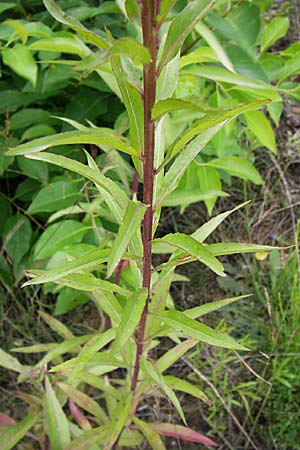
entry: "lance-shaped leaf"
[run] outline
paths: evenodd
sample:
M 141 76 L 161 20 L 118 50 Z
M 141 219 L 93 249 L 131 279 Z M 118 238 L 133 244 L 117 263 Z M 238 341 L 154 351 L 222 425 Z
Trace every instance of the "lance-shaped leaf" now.
M 254 134 L 258 139 L 262 145 L 266 147 L 270 150 L 275 154 L 277 154 L 276 142 L 276 138 L 270 122 L 265 115 L 265 114 L 259 111 L 252 111 L 250 112 L 244 113 L 244 117 L 246 118 L 247 124 L 249 128 Z
M 111 396 L 115 397 L 116 399 L 120 399 L 121 394 L 120 390 L 119 390 L 115 388 L 110 384 L 109 383 L 106 378 L 102 378 L 91 373 L 87 372 L 82 372 L 77 375 L 77 376 L 80 381 L 104 392 L 104 393 L 108 393 Z M 77 366 L 74 366 L 74 370 L 75 368 Z
M 192 319 L 196 319 L 203 316 L 204 315 L 214 311 L 218 310 L 223 307 L 237 301 L 248 297 L 252 295 L 253 294 L 245 294 L 247 295 L 243 295 L 231 298 L 215 301 L 208 303 L 189 309 L 185 310 L 184 314 L 188 317 Z
M 7 369 L 21 374 L 28 375 L 30 372 L 30 368 L 22 365 L 16 358 L 10 355 L 4 351 L 0 348 L 0 367 L 3 367 Z
M 160 4 L 159 13 L 157 16 L 157 23 L 160 24 L 163 22 L 168 13 L 171 9 L 174 4 L 175 4 L 176 0 L 161 0 Z
M 74 336 L 72 332 L 60 321 L 44 311 L 39 311 L 39 314 L 42 318 L 49 326 L 52 330 L 56 332 L 57 334 L 65 339 L 69 339 L 74 338 Z
M 110 329 L 102 334 L 98 334 L 92 337 L 84 346 L 80 352 L 77 359 L 77 363 L 74 367 L 69 377 L 69 382 L 72 383 L 76 378 L 79 373 L 85 369 L 87 363 L 91 358 L 95 354 L 104 347 L 115 338 L 116 333 L 115 329 Z
M 128 339 L 132 336 L 138 325 L 140 321 L 141 316 L 144 309 L 148 293 L 145 289 L 141 289 L 141 290 L 135 293 L 129 298 L 126 301 L 126 305 L 122 314 L 122 319 L 117 329 L 116 339 L 112 349 L 112 355 L 116 352 L 127 343 Z
M 166 197 L 162 203 L 162 206 L 184 206 L 189 205 L 193 203 L 205 200 L 214 199 L 216 196 L 221 197 L 226 197 L 229 195 L 223 191 L 215 190 L 206 190 L 200 193 L 199 190 L 182 190 L 182 191 L 178 189 Z
M 263 180 L 259 173 L 251 163 L 245 159 L 240 157 L 233 156 L 218 158 L 212 160 L 207 163 L 200 164 L 204 166 L 206 165 L 227 171 L 230 174 L 246 180 L 249 180 L 258 185 L 263 184 Z
M 211 8 L 215 2 L 215 0 L 196 0 L 188 2 L 185 8 L 178 14 L 172 22 L 169 28 L 158 63 L 160 71 L 163 66 L 175 56 L 185 39 L 197 23 Z
M 159 206 L 166 196 L 175 189 L 180 179 L 188 166 L 205 146 L 216 134 L 222 128 L 241 113 L 258 107 L 258 106 L 267 102 L 266 100 L 242 105 L 220 113 L 212 119 L 204 118 L 197 122 L 198 125 L 185 133 L 179 140 L 172 149 L 169 156 L 165 159 L 164 164 L 179 152 L 184 147 L 180 154 L 176 159 L 166 174 L 162 183 L 159 199 L 157 201 L 155 207 Z M 190 144 L 186 145 L 188 141 Z
M 94 444 L 98 443 L 99 441 L 102 442 L 105 437 L 107 433 L 107 427 L 105 426 L 101 426 L 85 432 L 80 434 L 77 438 L 73 440 L 69 446 L 64 449 L 65 450 L 90 450 Z
M 186 424 L 186 420 L 183 411 L 177 398 L 171 387 L 167 384 L 162 375 L 152 363 L 144 358 L 141 358 L 141 366 L 145 372 L 155 383 L 157 385 L 163 390 L 166 395 L 170 400 L 176 409 L 183 422 Z
M 107 261 L 110 253 L 110 249 L 96 249 L 65 263 L 63 265 L 51 270 L 34 270 L 32 269 L 28 271 L 28 275 L 35 278 L 23 284 L 23 286 L 29 285 L 40 284 L 56 281 L 64 277 L 73 273 L 79 272 L 92 269 Z
M 121 223 L 110 254 L 107 266 L 107 277 L 110 277 L 117 266 L 119 262 L 122 258 L 130 242 L 137 230 L 140 225 L 144 215 L 147 205 L 140 202 L 134 201 L 129 201 L 122 223 Z
M 109 422 L 108 418 L 103 410 L 98 403 L 89 396 L 78 390 L 73 387 L 61 382 L 57 382 L 56 385 L 67 395 L 69 399 L 73 400 L 75 404 L 76 404 L 83 409 L 91 414 L 105 424 Z
M 37 64 L 28 48 L 24 45 L 19 43 L 12 48 L 5 47 L 2 49 L 2 53 L 3 63 L 10 67 L 12 70 L 22 77 L 28 80 L 35 86 L 38 71 Z
M 285 36 L 288 30 L 289 26 L 289 17 L 275 17 L 265 28 L 261 36 L 261 52 L 265 51 L 274 43 L 279 39 Z
M 158 433 L 151 428 L 147 423 L 141 420 L 134 416 L 133 420 L 135 424 L 140 430 L 143 434 L 153 450 L 166 450 L 166 448 Z
M 207 266 L 214 272 L 220 276 L 225 276 L 222 264 L 210 253 L 204 245 L 195 240 L 192 236 L 186 235 L 182 233 L 176 233 L 172 234 L 168 234 L 161 238 L 155 239 L 152 243 L 165 243 L 178 249 L 184 250 L 187 254 L 197 259 L 201 262 Z
M 217 346 L 231 349 L 242 350 L 248 350 L 247 348 L 237 343 L 234 339 L 229 336 L 225 334 L 210 328 L 207 326 L 195 320 L 191 319 L 181 312 L 173 310 L 169 310 L 164 312 L 165 313 L 160 314 L 161 319 L 170 327 L 177 331 L 181 331 L 186 337 L 190 337 L 209 344 Z
M 89 168 L 89 167 L 75 160 L 59 155 L 45 152 L 40 153 L 27 155 L 27 157 L 31 159 L 40 160 L 46 162 L 65 168 L 78 174 L 88 179 L 98 185 L 112 197 L 117 204 L 121 207 L 126 207 L 128 200 L 125 194 L 119 186 L 110 179 L 101 174 L 99 170 Z
M 110 128 L 101 128 L 97 129 L 95 128 L 88 130 L 76 130 L 58 134 L 43 137 L 21 145 L 9 150 L 7 153 L 8 156 L 26 155 L 39 152 L 55 146 L 74 144 L 92 144 L 100 146 L 108 146 L 117 149 L 133 156 L 139 156 L 138 152 L 128 144 L 125 139 L 120 138 Z
M 190 102 L 185 100 L 179 99 L 167 98 L 169 99 L 158 100 L 160 101 L 156 102 L 152 110 L 152 120 L 156 120 L 166 113 L 172 112 L 178 110 L 192 110 L 201 112 L 206 113 L 213 110 L 213 108 L 209 108 L 207 105 L 203 105 Z
M 89 370 L 91 373 L 101 375 L 103 374 L 121 367 L 121 368 L 125 368 L 129 365 L 122 360 L 118 358 L 114 358 L 110 356 L 110 352 L 102 351 L 102 352 L 94 354 L 89 360 L 86 364 L 85 370 Z M 50 372 L 66 371 L 69 376 L 70 372 L 69 371 L 75 367 L 79 358 L 72 358 L 50 369 Z
M 66 447 L 70 444 L 70 435 L 68 422 L 64 412 L 48 379 L 46 376 L 45 381 L 44 408 L 45 420 L 46 418 L 47 433 L 53 450 L 60 450 Z
M 30 429 L 37 421 L 39 418 L 39 414 L 30 413 L 18 423 L 14 425 L 10 425 L 4 430 L 0 436 L 0 446 L 1 450 L 8 450 L 15 449 L 18 443 L 26 434 Z
M 195 27 L 196 32 L 198 32 L 205 40 L 214 52 L 218 58 L 221 63 L 231 72 L 235 72 L 234 68 L 225 50 L 221 45 L 214 33 L 202 22 L 199 22 Z
M 283 248 L 279 247 L 264 245 L 254 244 L 242 243 L 219 243 L 215 244 L 211 244 L 205 247 L 214 255 L 219 256 L 228 255 L 240 253 L 248 253 L 265 252 L 269 252 L 273 250 L 279 250 Z
M 197 341 L 199 340 L 190 338 L 186 340 L 177 345 L 168 351 L 162 356 L 157 360 L 156 365 L 157 369 L 162 373 L 170 367 L 183 356 L 199 342 Z
M 143 64 L 147 64 L 151 61 L 151 57 L 148 49 L 136 40 L 130 37 L 126 37 L 116 40 L 110 47 L 106 49 L 101 52 L 91 54 L 81 61 L 75 66 L 75 70 L 93 70 L 104 64 L 107 60 L 115 56 L 125 55 Z
M 202 391 L 196 386 L 186 381 L 170 375 L 167 375 L 163 377 L 166 382 L 172 389 L 180 391 L 191 395 L 203 401 L 209 405 L 210 405 L 210 402 L 208 398 L 203 391 Z
M 60 37 L 55 36 L 51 37 L 38 40 L 29 45 L 30 50 L 48 51 L 53 52 L 57 51 L 57 52 L 74 54 L 78 55 L 82 57 L 87 56 L 90 52 L 89 48 L 84 45 L 79 39 L 74 36 L 74 38 L 68 37 Z
M 74 337 L 70 339 L 64 341 L 58 344 L 54 347 L 39 361 L 38 365 L 41 366 L 47 364 L 51 361 L 60 356 L 64 354 L 69 353 L 73 351 L 79 351 L 77 350 L 81 347 L 77 347 L 83 344 L 89 339 L 90 335 L 84 335 L 82 336 Z
M 192 429 L 178 425 L 167 423 L 149 423 L 148 425 L 154 430 L 160 434 L 166 436 L 184 440 L 212 446 L 217 446 L 217 444 L 213 441 L 202 434 Z
M 59 279 L 58 283 L 64 286 L 67 286 L 77 290 L 88 291 L 102 290 L 104 291 L 115 292 L 126 297 L 132 293 L 124 288 L 120 286 L 102 279 L 96 277 L 91 274 L 71 274 Z
M 132 393 L 125 397 L 120 401 L 118 403 L 114 413 L 111 418 L 109 427 L 107 431 L 107 437 L 105 441 L 103 446 L 103 450 L 107 450 L 111 449 L 113 445 L 116 441 L 121 433 L 128 420 L 130 413 L 130 409 L 132 397 Z
M 64 24 L 68 26 L 89 41 L 95 45 L 100 48 L 106 48 L 109 46 L 105 39 L 94 33 L 86 28 L 75 18 L 68 16 L 54 0 L 43 0 L 45 6 L 50 14 L 59 22 Z
M 111 320 L 113 324 L 119 324 L 121 319 L 122 312 L 122 308 L 119 302 L 111 292 L 93 291 L 92 294 L 92 298 L 95 304 L 99 307 L 108 315 Z

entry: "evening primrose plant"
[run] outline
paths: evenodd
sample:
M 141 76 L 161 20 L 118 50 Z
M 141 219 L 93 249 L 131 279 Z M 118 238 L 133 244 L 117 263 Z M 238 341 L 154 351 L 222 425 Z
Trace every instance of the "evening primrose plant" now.
M 215 442 L 197 430 L 190 429 L 175 391 L 181 391 L 207 402 L 205 394 L 195 385 L 166 373 L 174 364 L 199 342 L 235 350 L 248 350 L 230 336 L 206 326 L 197 319 L 243 297 L 229 298 L 182 311 L 176 310 L 169 293 L 171 283 L 183 279 L 176 272 L 177 267 L 196 260 L 219 276 L 226 276 L 219 257 L 236 253 L 268 251 L 271 247 L 252 244 L 230 243 L 206 243 L 207 239 L 219 225 L 240 206 L 212 218 L 190 235 L 178 232 L 156 237 L 163 207 L 171 204 L 174 193 L 184 175 L 201 151 L 224 127 L 243 113 L 256 110 L 269 103 L 268 97 L 222 109 L 208 107 L 194 98 L 177 98 L 174 94 L 178 81 L 183 44 L 194 28 L 213 9 L 215 0 L 191 0 L 176 16 L 172 14 L 174 0 L 117 1 L 128 22 L 129 36 L 115 39 L 109 30 L 98 35 L 67 14 L 52 0 L 43 0 L 48 12 L 57 20 L 75 32 L 74 39 L 80 49 L 80 59 L 62 59 L 58 63 L 70 65 L 84 76 L 94 70 L 123 101 L 127 113 L 115 128 L 98 128 L 91 122 L 85 125 L 69 120 L 75 130 L 39 138 L 9 150 L 6 155 L 22 157 L 67 169 L 93 186 L 93 198 L 89 207 L 83 205 L 77 214 L 90 214 L 93 208 L 112 225 L 102 233 L 99 246 L 79 246 L 82 239 L 92 226 L 77 226 L 69 219 L 68 237 L 72 237 L 67 249 L 62 248 L 64 241 L 58 226 L 65 213 L 55 215 L 48 230 L 55 225 L 54 255 L 49 249 L 51 234 L 39 239 L 33 251 L 33 267 L 27 270 L 29 280 L 24 284 L 65 287 L 84 295 L 94 303 L 103 321 L 102 327 L 90 334 L 74 336 L 65 325 L 45 312 L 41 312 L 41 318 L 63 339 L 57 343 L 46 343 L 11 349 L 15 352 L 45 354 L 35 366 L 25 366 L 10 354 L 0 351 L 0 365 L 18 373 L 20 382 L 28 382 L 37 388 L 31 394 L 19 392 L 29 407 L 21 422 L 6 426 L 0 438 L 0 448 L 7 449 L 29 447 L 19 442 L 22 438 L 36 440 L 42 448 L 49 442 L 53 450 L 115 449 L 123 446 L 131 448 L 141 446 L 145 439 L 154 450 L 165 450 L 164 436 L 215 446 Z M 173 421 L 148 421 L 143 414 L 143 404 L 161 395 L 175 412 Z M 198 112 L 196 120 L 177 137 L 167 136 L 165 124 L 173 110 Z M 53 37 L 36 44 L 38 50 L 53 45 L 62 46 L 67 42 Z M 65 148 L 72 145 L 82 147 L 82 157 L 78 160 L 68 157 Z M 113 169 L 102 164 L 101 155 L 114 155 Z M 162 338 L 170 344 L 164 353 L 159 345 Z M 155 264 L 153 254 L 164 254 L 162 262 Z M 93 158 L 91 148 L 97 148 L 101 156 Z M 257 174 L 252 165 L 247 169 Z M 160 349 L 158 359 L 154 349 Z M 130 189 L 127 176 L 132 178 Z

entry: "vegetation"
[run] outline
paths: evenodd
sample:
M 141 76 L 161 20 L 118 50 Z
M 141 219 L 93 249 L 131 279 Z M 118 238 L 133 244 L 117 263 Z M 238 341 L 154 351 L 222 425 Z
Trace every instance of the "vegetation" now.
M 256 237 L 245 201 L 259 197 L 266 172 L 255 149 L 265 147 L 276 166 L 277 145 L 273 127 L 279 124 L 285 98 L 299 101 L 299 43 L 293 43 L 274 53 L 272 46 L 288 32 L 287 5 L 275 13 L 267 1 L 237 2 L 229 9 L 226 1 L 137 1 L 97 2 L 44 0 L 27 2 L 0 4 L 3 71 L 0 96 L 4 124 L 1 130 L 1 229 L 3 245 L 0 257 L 0 277 L 9 303 L 2 305 L 4 318 L 11 303 L 14 317 L 3 330 L 3 336 L 14 326 L 18 339 L 5 339 L 0 355 L 0 366 L 18 374 L 18 397 L 28 405 L 26 413 L 0 413 L 0 448 L 44 448 L 50 441 L 51 449 L 115 449 L 120 447 L 169 448 L 168 438 L 183 439 L 185 446 L 213 446 L 222 441 L 228 448 L 297 448 L 298 423 L 297 372 L 299 342 L 298 323 L 299 276 L 298 229 L 288 190 L 287 195 L 292 215 L 295 249 L 278 251 L 274 245 L 289 246 L 291 234 L 282 239 L 274 235 L 268 245 L 250 244 Z M 201 295 L 210 301 L 191 307 L 178 301 L 173 285 L 185 284 L 194 270 L 217 283 L 228 296 L 224 301 L 208 299 L 208 289 L 201 286 Z M 167 224 L 167 213 L 177 206 L 181 214 L 203 200 L 208 216 L 214 216 L 201 224 L 176 221 L 174 233 Z M 218 236 L 218 226 L 243 211 L 249 236 L 235 233 Z M 240 276 L 241 258 L 228 259 L 223 256 L 243 254 L 249 271 Z M 192 403 L 203 416 L 200 424 L 187 414 Z M 285 415 L 274 417 L 274 412 L 283 411 L 287 401 L 291 407 Z M 234 190 L 240 189 L 239 201 L 227 199 Z M 266 326 L 258 321 L 258 309 L 269 321 Z M 267 424 L 269 435 L 260 432 L 261 422 Z M 49 328 L 31 319 L 38 314 Z M 226 306 L 220 323 L 216 311 Z M 178 375 L 175 368 L 182 364 L 186 368 Z M 205 324 L 197 320 L 210 312 Z M 247 253 L 255 253 L 255 258 L 248 259 Z M 10 352 L 22 354 L 17 360 Z

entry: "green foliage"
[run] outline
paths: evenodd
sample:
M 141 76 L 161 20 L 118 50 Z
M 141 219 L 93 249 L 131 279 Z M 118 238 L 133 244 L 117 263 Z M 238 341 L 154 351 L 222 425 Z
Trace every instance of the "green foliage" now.
M 276 38 L 266 25 L 264 34 L 258 8 L 248 1 L 235 7 L 223 18 L 222 4 L 206 0 L 189 2 L 174 14 L 172 1 L 163 1 L 157 18 L 161 32 L 157 64 L 157 97 L 151 111 L 142 81 L 154 61 L 149 40 L 141 43 L 139 5 L 133 1 L 105 2 L 95 7 L 84 1 L 72 3 L 43 0 L 50 15 L 43 13 L 46 25 L 40 21 L 41 14 L 33 15 L 31 23 L 24 19 L 3 21 L 0 30 L 5 71 L 0 98 L 6 120 L 1 132 L 4 167 L 2 175 L 19 183 L 15 196 L 22 205 L 15 214 L 4 199 L 5 220 L 2 224 L 5 254 L 18 280 L 28 275 L 25 286 L 43 284 L 43 293 L 59 294 L 55 314 L 67 313 L 79 303 L 91 302 L 106 321 L 99 329 L 75 337 L 61 321 L 42 312 L 42 320 L 63 339 L 57 343 L 44 343 L 14 348 L 15 353 L 38 353 L 38 362 L 26 367 L 6 352 L 1 351 L 0 365 L 19 374 L 19 381 L 31 382 L 37 388 L 28 399 L 28 415 L 13 428 L 14 436 L 7 430 L 0 437 L 4 448 L 12 448 L 31 429 L 43 446 L 49 440 L 53 449 L 111 449 L 117 446 L 138 447 L 146 439 L 153 448 L 163 448 L 162 435 L 215 446 L 212 440 L 185 426 L 162 423 L 147 423 L 135 417 L 138 405 L 147 397 L 156 397 L 158 389 L 173 406 L 186 426 L 185 414 L 173 390 L 186 392 L 205 402 L 205 394 L 187 382 L 162 374 L 198 342 L 246 352 L 247 347 L 225 333 L 200 323 L 197 318 L 237 299 L 228 299 L 195 311 L 178 312 L 171 303 L 169 291 L 177 266 L 196 260 L 221 276 L 226 275 L 219 256 L 237 253 L 271 251 L 271 247 L 251 244 L 227 243 L 208 244 L 205 240 L 233 210 L 214 217 L 191 235 L 176 233 L 154 238 L 162 207 L 180 205 L 182 210 L 193 201 L 204 200 L 210 215 L 218 196 L 225 196 L 221 182 L 229 184 L 232 175 L 259 185 L 264 182 L 253 164 L 254 158 L 243 143 L 247 137 L 254 146 L 263 145 L 276 153 L 275 140 L 269 118 L 257 109 L 265 105 L 273 121 L 278 122 L 281 110 L 281 92 L 297 94 L 296 87 L 282 87 L 287 78 L 299 70 L 294 49 L 278 57 L 280 61 L 276 87 L 270 70 L 265 69 L 267 50 L 286 29 L 286 24 Z M 151 116 L 156 125 L 155 140 L 151 148 L 154 166 L 147 166 L 145 142 L 152 124 Z M 173 347 L 157 360 L 153 360 L 152 349 L 159 344 L 162 335 Z M 152 253 L 170 253 L 168 261 L 145 269 Z M 144 200 L 140 200 L 137 186 L 129 188 L 136 176 L 144 185 Z M 10 270 L 0 259 L 1 276 L 9 280 Z M 153 235 L 146 236 L 146 218 L 149 213 Z M 94 399 L 98 390 L 101 394 L 101 404 Z M 29 176 L 25 181 L 19 179 L 20 172 Z M 257 123 L 265 123 L 263 133 Z M 154 186 L 149 188 L 149 174 Z M 7 4 L 1 12 L 10 10 Z

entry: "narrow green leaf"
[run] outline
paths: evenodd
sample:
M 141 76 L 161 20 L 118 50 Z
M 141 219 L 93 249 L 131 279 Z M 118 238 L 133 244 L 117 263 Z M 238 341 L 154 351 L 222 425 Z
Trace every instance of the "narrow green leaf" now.
M 140 202 L 134 201 L 129 201 L 122 223 L 121 223 L 110 254 L 107 266 L 107 277 L 110 277 L 117 266 L 130 242 L 137 230 L 140 225 L 147 207 L 146 205 Z
M 141 366 L 143 369 L 155 383 L 163 390 L 174 406 L 179 414 L 183 422 L 186 424 L 186 420 L 183 411 L 177 398 L 171 387 L 167 384 L 162 375 L 152 363 L 144 358 L 141 358 Z
M 75 18 L 68 16 L 54 0 L 43 0 L 45 6 L 50 14 L 59 22 L 64 24 L 68 26 L 79 34 L 86 38 L 90 42 L 91 42 L 95 45 L 100 48 L 107 48 L 108 44 L 105 39 L 87 29 Z
M 3 63 L 10 67 L 12 70 L 22 77 L 29 80 L 34 87 L 36 83 L 37 71 L 37 64 L 34 59 L 29 50 L 25 45 L 18 43 L 12 48 L 5 47 L 2 49 L 2 53 Z
M 159 13 L 157 16 L 157 23 L 160 24 L 162 23 L 173 6 L 175 4 L 176 0 L 161 0 L 160 4 Z
M 165 114 L 177 110 L 187 109 L 188 110 L 194 110 L 206 113 L 211 110 L 208 106 L 199 104 L 199 105 L 191 102 L 180 99 L 165 98 L 167 99 L 160 100 L 156 102 L 152 110 L 152 120 L 156 120 Z
M 221 347 L 238 350 L 248 350 L 247 348 L 237 343 L 234 339 L 229 336 L 225 334 L 212 329 L 201 323 L 187 317 L 184 313 L 173 310 L 169 310 L 171 311 L 166 311 L 160 315 L 161 319 L 168 325 L 172 328 L 177 331 L 181 331 L 185 336 L 190 337 L 209 344 Z
M 78 273 L 79 274 L 71 274 L 63 277 L 59 279 L 58 283 L 64 286 L 67 286 L 75 289 L 89 292 L 90 291 L 100 290 L 103 291 L 115 292 L 126 297 L 132 293 L 124 288 L 114 283 L 109 282 L 100 278 L 97 278 L 90 273 L 86 274 L 82 274 Z
M 208 398 L 203 391 L 202 391 L 196 386 L 186 381 L 170 375 L 168 375 L 163 377 L 166 382 L 172 389 L 180 391 L 191 395 L 203 401 L 208 404 L 210 404 L 210 402 Z
M 118 327 L 115 341 L 112 350 L 112 355 L 118 351 L 124 346 L 135 331 L 140 321 L 141 316 L 144 309 L 147 298 L 147 291 L 141 289 L 126 300 L 126 304 L 123 312 L 122 313 L 122 318 L 121 322 Z
M 274 17 L 271 21 L 266 27 L 263 32 L 261 36 L 261 52 L 266 51 L 273 44 L 278 40 L 286 35 L 289 27 L 289 17 Z
M 110 318 L 113 324 L 119 324 L 121 320 L 122 312 L 122 308 L 119 302 L 111 292 L 107 292 L 93 291 L 92 294 L 92 298 L 95 304 L 103 310 Z
M 160 373 L 162 373 L 170 367 L 183 356 L 198 343 L 198 340 L 196 339 L 189 338 L 176 346 L 172 348 L 168 351 L 156 361 L 156 366 Z
M 90 360 L 93 355 L 104 347 L 115 338 L 116 333 L 115 329 L 110 329 L 102 334 L 98 334 L 94 336 L 89 340 L 87 342 L 82 349 L 79 354 L 77 359 L 77 363 L 74 367 L 69 377 L 68 381 L 71 383 L 77 378 L 78 374 L 84 370 L 87 362 Z
M 107 380 L 107 378 L 102 378 L 91 373 L 85 371 L 78 374 L 77 376 L 80 381 L 104 392 L 106 392 L 111 396 L 116 397 L 114 398 L 120 399 L 121 393 L 118 389 L 113 387 Z M 73 371 L 76 367 L 75 365 Z
M 70 339 L 74 338 L 74 336 L 70 330 L 61 322 L 53 317 L 49 314 L 44 311 L 39 311 L 39 314 L 42 318 L 49 326 L 52 330 L 56 332 L 57 334 L 65 339 Z
M 134 416 L 133 420 L 135 424 L 141 431 L 150 445 L 153 450 L 166 450 L 166 448 L 158 433 L 157 433 L 145 422 L 141 420 Z
M 197 23 L 211 8 L 215 2 L 215 0 L 196 0 L 188 2 L 185 8 L 177 15 L 170 25 L 159 60 L 159 72 L 163 66 L 173 58 L 181 46 L 185 39 Z
M 107 432 L 107 436 L 105 442 L 103 446 L 103 450 L 109 450 L 113 445 L 119 436 L 127 422 L 129 418 L 130 413 L 130 409 L 132 398 L 132 393 L 131 393 L 125 397 L 118 403 L 114 413 L 110 420 L 110 424 Z
M 248 295 L 243 295 L 235 297 L 212 302 L 208 303 L 189 309 L 185 310 L 184 314 L 188 317 L 192 319 L 197 319 L 202 316 L 209 313 L 217 310 L 225 306 L 242 299 L 250 296 L 253 294 L 246 294 Z
M 79 39 L 68 37 L 60 37 L 55 36 L 51 37 L 38 40 L 29 45 L 29 50 L 34 50 L 65 53 L 75 54 L 83 57 L 89 55 L 90 51 Z
M 221 179 L 218 170 L 212 167 L 198 167 L 197 172 L 199 182 L 201 190 L 207 192 L 211 192 L 216 189 L 216 192 L 221 191 L 222 187 Z M 209 215 L 211 215 L 213 208 L 218 197 L 223 196 L 219 194 L 214 195 L 216 196 L 210 198 L 204 199 L 205 204 Z M 224 192 L 223 195 L 224 197 Z
M 117 136 L 115 132 L 108 128 L 96 128 L 85 131 L 79 130 L 71 131 L 54 135 L 46 136 L 24 144 L 22 144 L 12 149 L 7 152 L 7 156 L 26 155 L 42 151 L 52 147 L 70 144 L 92 144 L 100 146 L 109 146 L 134 156 L 139 156 L 138 152 L 129 145 L 123 137 L 123 139 Z
M 222 264 L 207 250 L 207 248 L 197 241 L 191 236 L 180 233 L 175 233 L 173 234 L 169 234 L 161 238 L 155 239 L 152 243 L 165 243 L 174 247 L 185 251 L 189 255 L 194 257 L 201 262 L 210 268 L 214 272 L 220 276 L 225 276 Z
M 69 446 L 64 449 L 65 450 L 90 450 L 92 447 L 92 445 L 103 441 L 107 433 L 107 427 L 105 426 L 101 426 L 85 432 L 80 434 L 77 438 L 72 441 Z
M 92 269 L 107 261 L 110 253 L 110 249 L 96 249 L 65 263 L 63 265 L 51 270 L 35 270 L 31 269 L 28 273 L 28 275 L 34 277 L 33 279 L 23 284 L 23 286 L 29 285 L 42 284 L 50 282 L 56 281 L 70 274 L 87 270 Z
M 227 157 L 219 158 L 211 160 L 207 163 L 201 163 L 200 165 L 204 166 L 206 165 L 214 167 L 223 170 L 227 171 L 230 175 L 236 176 L 243 179 L 252 181 L 255 184 L 260 185 L 264 183 L 264 182 L 258 171 L 255 168 L 249 161 L 243 158 L 234 156 L 229 156 Z
M 45 379 L 45 386 L 44 403 L 43 401 L 46 421 L 46 428 L 49 439 L 53 450 L 62 450 L 70 444 L 70 435 L 68 421 L 52 387 L 49 381 L 48 376 Z
M 276 141 L 275 135 L 271 125 L 265 114 L 259 111 L 253 111 L 244 113 L 244 117 L 246 118 L 247 124 L 249 128 L 254 134 L 258 139 L 262 145 L 266 147 L 270 150 L 275 154 L 277 154 Z
M 73 352 L 74 351 L 78 351 L 80 345 L 84 344 L 88 339 L 89 339 L 90 335 L 82 335 L 84 336 L 75 337 L 66 340 L 60 343 L 56 344 L 56 346 L 54 347 L 39 361 L 38 366 L 42 366 L 45 365 L 54 360 L 58 357 L 64 354 Z
M 226 197 L 230 195 L 220 190 L 203 190 L 203 192 L 196 190 L 176 190 L 166 197 L 162 203 L 162 206 L 184 206 L 201 201 L 213 200 L 217 197 Z
M 213 255 L 218 256 L 229 255 L 231 254 L 242 253 L 269 252 L 273 250 L 280 250 L 282 247 L 276 247 L 272 246 L 255 244 L 243 243 L 219 243 L 215 244 L 211 244 L 206 247 Z
M 104 411 L 96 401 L 86 394 L 73 387 L 61 382 L 56 382 L 57 386 L 72 400 L 80 407 L 91 414 L 96 418 L 100 420 L 102 423 L 107 424 L 109 421 Z
M 17 424 L 8 426 L 3 432 L 0 436 L 0 446 L 1 450 L 8 450 L 15 449 L 19 442 L 36 422 L 39 418 L 39 414 L 30 413 Z
M 87 370 L 91 373 L 95 375 L 102 375 L 108 372 L 115 370 L 119 368 L 127 368 L 128 364 L 120 359 L 111 357 L 107 351 L 103 351 L 92 356 L 86 364 L 85 370 Z M 50 368 L 50 372 L 58 372 L 62 371 L 68 375 L 70 374 L 70 370 L 74 368 L 77 363 L 78 358 L 72 358 L 56 366 Z M 87 338 L 85 342 L 88 340 Z
M 197 64 L 201 63 L 214 62 L 214 63 L 219 62 L 218 58 L 214 52 L 210 47 L 206 46 L 202 46 L 197 48 L 193 51 L 181 57 L 180 62 L 180 68 L 183 69 L 183 68 L 192 64 Z
M 13 357 L 4 351 L 0 348 L 0 366 L 13 371 L 21 374 L 28 375 L 30 372 L 30 368 L 22 365 L 17 359 L 17 358 Z
M 205 40 L 217 56 L 219 60 L 223 65 L 225 67 L 231 72 L 235 72 L 234 68 L 226 52 L 219 42 L 217 38 L 213 32 L 202 22 L 198 22 L 198 23 L 195 27 L 196 32 L 198 32 Z

